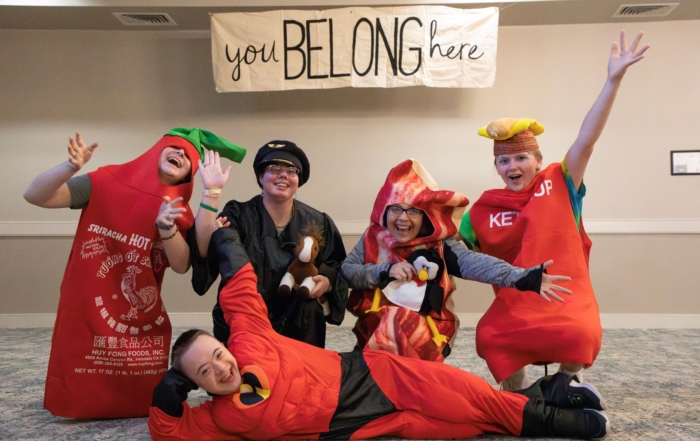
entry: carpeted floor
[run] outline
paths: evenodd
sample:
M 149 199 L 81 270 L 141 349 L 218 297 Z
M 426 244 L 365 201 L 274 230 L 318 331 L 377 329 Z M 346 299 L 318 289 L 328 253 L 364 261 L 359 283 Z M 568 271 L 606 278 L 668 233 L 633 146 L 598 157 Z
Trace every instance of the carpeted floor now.
M 607 414 L 611 421 L 612 432 L 608 440 L 700 440 L 700 330 L 658 330 L 609 330 L 604 333 L 603 347 L 595 365 L 585 372 L 584 380 L 594 384 L 606 399 L 609 407 Z M 42 408 L 44 384 L 50 346 L 51 328 L 0 329 L 0 440 L 135 440 L 150 439 L 145 418 L 120 420 L 70 420 L 53 416 Z M 462 329 L 448 363 L 481 376 L 493 383 L 484 363 L 474 352 L 474 329 Z M 328 348 L 340 351 L 351 350 L 354 342 L 350 328 L 329 328 Z M 190 397 L 189 403 L 194 406 L 208 398 L 202 391 Z M 530 367 L 530 378 L 543 376 L 543 367 Z M 510 437 L 482 436 L 477 439 L 504 439 Z M 176 329 L 174 334 L 178 335 L 186 329 Z

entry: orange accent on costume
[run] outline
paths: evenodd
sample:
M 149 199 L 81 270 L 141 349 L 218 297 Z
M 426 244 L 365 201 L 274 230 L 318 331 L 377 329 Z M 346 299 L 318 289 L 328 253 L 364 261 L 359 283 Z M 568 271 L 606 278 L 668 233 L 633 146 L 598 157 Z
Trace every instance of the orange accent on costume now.
M 264 371 L 260 367 L 252 365 L 253 366 L 248 366 L 240 370 L 241 377 L 244 382 L 241 386 L 241 390 L 233 395 L 232 402 L 239 408 L 245 408 L 258 405 L 269 396 L 270 384 L 268 379 Z M 260 383 L 260 389 L 245 383 L 245 378 L 248 376 L 252 376 L 254 380 Z M 251 396 L 258 399 L 246 399 L 246 396 Z
M 583 222 L 579 233 L 571 208 L 567 187 L 560 163 L 554 163 L 538 174 L 532 183 L 524 190 L 516 192 L 507 189 L 486 191 L 470 210 L 472 225 L 484 253 L 503 259 L 515 266 L 532 267 L 551 259 L 555 263 L 547 269 L 549 273 L 570 276 L 572 280 L 560 284 L 572 291 L 573 295 L 562 295 L 563 303 L 557 301 L 547 302 L 533 292 L 521 292 L 514 288 L 494 288 L 497 297 L 478 323 L 476 339 L 478 354 L 485 359 L 496 381 L 501 381 L 528 364 L 548 362 L 580 363 L 588 367 L 593 363 L 600 349 L 602 334 L 598 307 L 590 280 L 588 262 L 591 243 L 583 228 Z

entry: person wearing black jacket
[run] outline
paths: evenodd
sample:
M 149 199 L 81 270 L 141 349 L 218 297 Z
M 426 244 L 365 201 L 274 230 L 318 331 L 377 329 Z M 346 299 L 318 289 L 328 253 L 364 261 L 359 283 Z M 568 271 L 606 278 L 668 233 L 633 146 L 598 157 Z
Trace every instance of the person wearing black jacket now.
M 222 172 L 217 157 L 206 158 L 201 170 L 206 201 L 202 217 L 198 216 L 194 234 L 188 235 L 193 270 L 192 285 L 197 294 L 203 295 L 219 276 L 219 265 L 239 266 L 234 262 L 222 262 L 217 253 L 209 249 L 211 234 L 218 226 L 234 230 L 236 239 L 231 246 L 243 249 L 253 267 L 258 279 L 257 287 L 267 306 L 269 319 L 275 331 L 285 336 L 324 348 L 326 323 L 339 325 L 343 319 L 348 297 L 348 285 L 338 273 L 346 254 L 340 233 L 329 216 L 295 199 L 296 190 L 308 181 L 310 174 L 310 164 L 303 150 L 293 142 L 276 140 L 265 144 L 257 153 L 253 165 L 258 184 L 262 189 L 262 193 L 245 202 L 229 201 L 219 215 L 216 215 L 221 189 L 228 178 L 229 168 Z M 305 298 L 293 292 L 288 296 L 277 295 L 278 288 L 290 262 L 294 259 L 293 251 L 299 239 L 314 228 L 322 236 L 321 248 L 314 262 L 319 274 L 313 278 L 315 286 Z M 227 343 L 229 330 L 218 302 L 213 310 L 214 336 L 223 343 Z M 229 257 L 235 259 L 236 254 L 232 248 Z

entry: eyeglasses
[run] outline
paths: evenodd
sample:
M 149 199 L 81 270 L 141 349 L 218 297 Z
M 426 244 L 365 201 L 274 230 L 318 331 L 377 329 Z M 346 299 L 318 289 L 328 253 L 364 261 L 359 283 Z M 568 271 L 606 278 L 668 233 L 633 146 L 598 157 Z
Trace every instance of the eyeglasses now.
M 409 208 L 404 208 L 398 205 L 392 205 L 387 208 L 389 213 L 393 216 L 400 217 L 405 211 L 409 217 L 414 219 L 422 216 L 422 210 L 413 207 Z
M 300 169 L 296 167 L 292 166 L 284 166 L 277 164 L 270 164 L 265 167 L 265 171 L 273 175 L 277 176 L 284 172 L 288 176 L 298 176 L 300 173 Z

